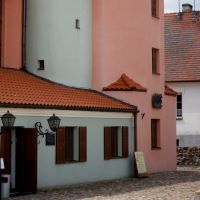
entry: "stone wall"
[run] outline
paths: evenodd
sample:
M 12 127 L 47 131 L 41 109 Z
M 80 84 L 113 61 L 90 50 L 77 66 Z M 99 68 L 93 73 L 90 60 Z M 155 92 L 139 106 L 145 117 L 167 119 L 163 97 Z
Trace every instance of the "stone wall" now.
M 177 147 L 177 165 L 189 165 L 200 166 L 200 147 Z

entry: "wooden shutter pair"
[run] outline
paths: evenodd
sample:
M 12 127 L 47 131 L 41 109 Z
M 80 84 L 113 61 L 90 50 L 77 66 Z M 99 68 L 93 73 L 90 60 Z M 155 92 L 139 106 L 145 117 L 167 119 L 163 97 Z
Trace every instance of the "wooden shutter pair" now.
M 65 163 L 69 160 L 68 155 L 69 155 L 68 148 L 68 138 L 69 140 L 68 133 L 68 128 L 58 128 L 56 134 L 56 164 L 61 164 Z M 85 162 L 87 159 L 87 131 L 86 127 L 79 127 L 79 162 Z
M 111 145 L 112 135 L 111 136 L 112 131 L 112 127 L 105 127 L 104 130 L 104 159 L 107 160 L 111 159 L 112 157 L 112 149 Z M 122 127 L 122 157 L 128 157 L 128 127 Z

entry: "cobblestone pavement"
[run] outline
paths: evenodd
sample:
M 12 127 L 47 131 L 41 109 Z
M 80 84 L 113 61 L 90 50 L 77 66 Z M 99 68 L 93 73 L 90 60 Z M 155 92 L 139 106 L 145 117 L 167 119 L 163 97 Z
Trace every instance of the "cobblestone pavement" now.
M 196 168 L 180 168 L 175 172 L 169 172 L 152 174 L 149 178 L 141 179 L 130 178 L 96 183 L 80 185 L 69 187 L 57 189 L 51 189 L 40 191 L 35 195 L 30 195 L 18 197 L 9 198 L 9 200 L 88 200 L 151 200 L 194 200 L 194 192 L 200 189 L 200 167 Z

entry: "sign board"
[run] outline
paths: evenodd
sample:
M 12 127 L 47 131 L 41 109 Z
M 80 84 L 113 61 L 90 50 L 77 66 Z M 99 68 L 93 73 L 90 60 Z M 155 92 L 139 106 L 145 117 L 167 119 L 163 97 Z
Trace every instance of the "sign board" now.
M 143 152 L 135 152 L 136 168 L 137 166 L 138 177 L 146 177 L 148 176 L 145 162 L 144 157 L 144 156 Z
M 46 134 L 46 144 L 47 146 L 51 146 L 55 145 L 55 134 L 48 134 L 50 133 Z
M 4 162 L 3 158 L 0 158 L 0 163 L 1 161 L 0 165 L 1 163 L 1 169 L 5 169 Z

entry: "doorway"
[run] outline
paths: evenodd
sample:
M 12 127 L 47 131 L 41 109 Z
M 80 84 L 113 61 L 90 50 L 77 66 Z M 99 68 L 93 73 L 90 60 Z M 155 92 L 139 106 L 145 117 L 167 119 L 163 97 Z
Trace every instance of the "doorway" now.
M 36 129 L 33 129 L 17 127 L 9 131 L 3 128 L 2 141 L 2 157 L 4 158 L 5 166 L 5 170 L 2 171 L 3 174 L 9 174 L 11 177 L 11 193 L 15 194 L 37 193 L 37 136 Z

